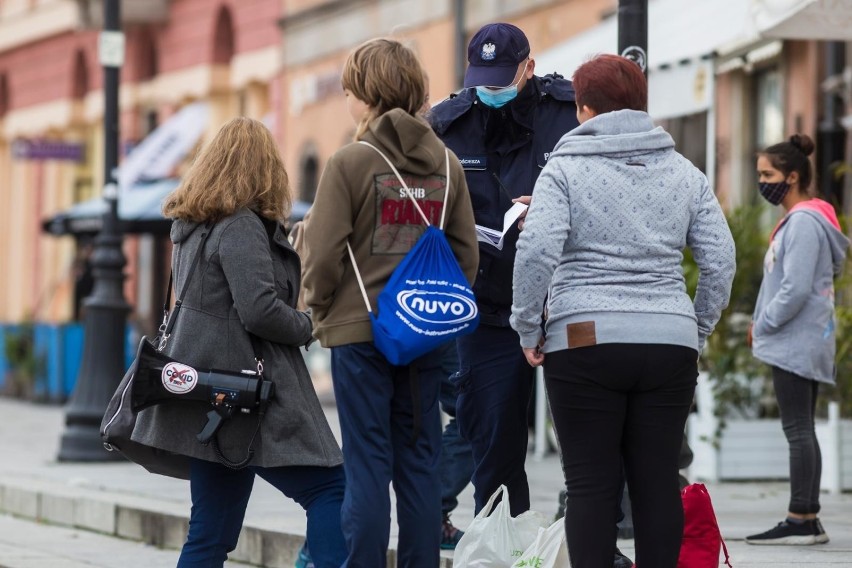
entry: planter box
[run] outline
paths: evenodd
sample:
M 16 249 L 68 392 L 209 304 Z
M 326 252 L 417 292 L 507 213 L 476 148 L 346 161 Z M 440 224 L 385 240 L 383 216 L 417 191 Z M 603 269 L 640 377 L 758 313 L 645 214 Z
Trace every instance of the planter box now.
M 691 477 L 707 481 L 780 479 L 789 479 L 789 450 L 779 419 L 729 419 L 717 447 L 712 444 L 718 423 L 713 413 L 715 403 L 708 377 L 703 373 L 699 376 L 696 398 L 698 412 L 690 415 L 688 426 L 689 442 L 695 456 L 689 472 Z M 829 419 L 816 422 L 816 431 L 823 459 L 821 488 L 834 492 L 852 489 L 852 420 L 840 419 L 838 406 L 832 403 L 829 408 Z
M 64 402 L 69 398 L 75 387 L 83 353 L 84 335 L 83 325 L 79 323 L 51 324 L 44 323 L 36 323 L 32 325 L 35 355 L 39 360 L 37 372 L 32 385 L 32 392 L 28 395 L 37 400 L 48 402 Z M 0 324 L 0 391 L 4 387 L 6 375 L 10 370 L 10 364 L 4 357 L 6 336 L 19 330 L 20 324 Z M 125 366 L 129 366 L 135 353 L 138 338 L 129 325 L 126 332 L 127 342 L 125 353 Z

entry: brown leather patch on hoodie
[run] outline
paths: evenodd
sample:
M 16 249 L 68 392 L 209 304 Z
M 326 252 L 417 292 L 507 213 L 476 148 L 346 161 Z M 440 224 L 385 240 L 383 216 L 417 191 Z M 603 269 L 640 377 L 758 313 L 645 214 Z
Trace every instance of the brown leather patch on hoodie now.
M 580 322 L 567 325 L 568 349 L 597 345 L 595 325 L 595 321 L 588 321 L 586 322 Z

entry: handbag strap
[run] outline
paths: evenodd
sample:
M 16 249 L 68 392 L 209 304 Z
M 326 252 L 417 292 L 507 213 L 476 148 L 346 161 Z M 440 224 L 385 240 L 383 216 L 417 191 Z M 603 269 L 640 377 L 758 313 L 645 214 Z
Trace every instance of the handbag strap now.
M 375 146 L 363 140 L 358 142 L 373 149 L 385 160 L 390 167 L 405 190 L 406 194 L 411 200 L 416 209 L 427 226 L 432 226 L 422 209 L 417 202 L 405 181 L 395 166 L 383 152 Z M 359 287 L 366 306 L 369 313 L 373 312 L 369 298 L 352 249 L 350 244 L 347 240 L 347 250 L 354 269 Z M 439 229 L 443 230 L 445 220 L 447 200 L 450 189 L 450 168 L 449 151 L 445 146 L 446 182 L 445 193 L 443 202 L 441 218 Z
M 169 310 L 169 304 L 174 284 L 174 269 L 170 270 L 164 306 L 164 318 L 159 330 L 160 336 L 157 351 L 163 351 L 171 335 L 181 308 L 183 301 L 200 260 L 205 245 L 212 232 L 215 223 L 209 220 L 204 226 L 204 231 L 201 236 L 201 240 L 193 258 L 186 281 L 183 288 L 175 302 L 173 310 Z M 257 371 L 259 375 L 263 375 L 263 364 L 262 345 L 260 339 L 252 333 L 248 332 L 257 365 Z M 192 232 L 193 232 L 201 225 L 197 225 Z
M 171 334 L 177 319 L 179 312 L 195 271 L 197 267 L 204 247 L 212 231 L 214 223 L 209 220 L 204 226 L 204 231 L 201 236 L 201 240 L 193 258 L 186 281 L 183 288 L 175 302 L 173 310 L 169 310 L 169 303 L 172 292 L 174 279 L 174 269 L 170 270 L 170 273 L 164 307 L 164 318 L 160 328 L 160 339 L 158 347 L 158 351 L 162 351 L 165 347 Z M 193 230 L 197 229 L 197 225 Z

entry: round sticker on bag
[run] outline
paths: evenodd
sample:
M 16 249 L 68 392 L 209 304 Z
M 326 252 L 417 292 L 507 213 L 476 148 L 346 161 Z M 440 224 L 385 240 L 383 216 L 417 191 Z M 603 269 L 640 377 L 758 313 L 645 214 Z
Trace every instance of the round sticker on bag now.
M 193 390 L 198 382 L 198 376 L 197 371 L 193 368 L 183 364 L 175 362 L 170 362 L 163 368 L 161 376 L 163 386 L 170 392 L 177 394 L 186 394 Z

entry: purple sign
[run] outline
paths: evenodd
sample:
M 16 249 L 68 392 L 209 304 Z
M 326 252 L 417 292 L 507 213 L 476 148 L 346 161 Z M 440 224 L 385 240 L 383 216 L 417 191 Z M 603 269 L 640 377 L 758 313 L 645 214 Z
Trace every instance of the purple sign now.
M 14 159 L 23 160 L 65 160 L 69 161 L 82 162 L 85 156 L 85 147 L 84 143 L 67 142 L 59 140 L 34 140 L 18 139 L 13 142 L 11 150 Z

